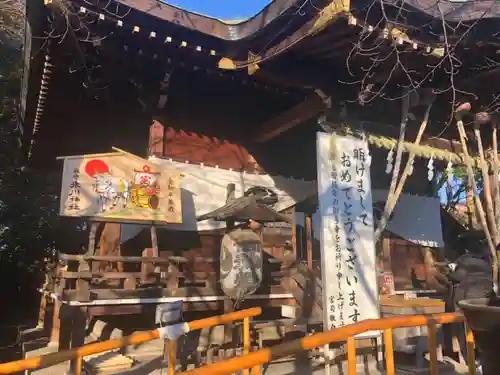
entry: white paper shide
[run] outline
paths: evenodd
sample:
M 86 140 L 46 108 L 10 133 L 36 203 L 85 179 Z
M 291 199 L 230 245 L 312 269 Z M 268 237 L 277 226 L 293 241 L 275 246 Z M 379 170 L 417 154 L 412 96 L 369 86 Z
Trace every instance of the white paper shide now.
M 324 321 L 325 330 L 340 327 L 367 319 L 379 318 L 378 295 L 376 272 L 376 258 L 374 242 L 372 198 L 370 175 L 371 158 L 366 140 L 350 136 L 340 136 L 335 134 L 317 133 L 317 154 L 319 209 L 321 216 L 321 252 L 323 291 Z

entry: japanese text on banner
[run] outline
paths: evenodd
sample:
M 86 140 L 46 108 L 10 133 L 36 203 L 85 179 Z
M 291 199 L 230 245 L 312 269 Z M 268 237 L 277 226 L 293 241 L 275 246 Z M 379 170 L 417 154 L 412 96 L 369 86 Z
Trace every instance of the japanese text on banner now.
M 331 136 L 323 133 L 318 133 L 318 188 L 322 225 L 321 241 L 322 261 L 322 270 L 325 310 L 325 325 L 330 329 L 339 327 L 366 319 L 379 317 L 375 264 L 375 247 L 373 241 L 373 218 L 370 179 L 370 156 L 366 141 L 352 137 Z

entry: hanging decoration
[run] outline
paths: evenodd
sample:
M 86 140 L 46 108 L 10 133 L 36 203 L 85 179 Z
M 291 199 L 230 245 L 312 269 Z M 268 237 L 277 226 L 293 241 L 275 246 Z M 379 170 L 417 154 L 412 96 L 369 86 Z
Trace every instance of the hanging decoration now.
M 454 173 L 453 164 L 450 159 L 446 167 L 447 181 L 449 185 L 451 185 L 453 181 L 454 177 Z
M 431 157 L 427 165 L 428 169 L 428 181 L 432 181 L 434 177 L 434 159 L 435 158 Z
M 386 158 L 387 162 L 385 173 L 388 174 L 389 174 L 392 172 L 393 166 L 394 148 L 392 146 L 388 153 Z
M 409 168 L 408 174 L 410 177 L 413 173 L 414 169 L 414 161 L 415 163 L 414 157 L 411 161 Z

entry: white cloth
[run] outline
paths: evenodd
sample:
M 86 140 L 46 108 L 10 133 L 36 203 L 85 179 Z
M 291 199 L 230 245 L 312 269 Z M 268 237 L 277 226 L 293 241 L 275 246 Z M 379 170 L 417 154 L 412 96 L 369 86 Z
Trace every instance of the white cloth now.
M 286 209 L 316 193 L 316 181 L 305 181 L 292 179 L 281 176 L 272 176 L 261 174 L 250 174 L 162 159 L 153 158 L 149 161 L 168 167 L 176 169 L 185 174 L 181 181 L 182 216 L 183 224 L 170 224 L 163 227 L 167 229 L 193 231 L 199 231 L 223 228 L 226 223 L 209 220 L 197 222 L 195 217 L 214 210 L 224 205 L 226 200 L 226 186 L 233 182 L 236 186 L 236 197 L 240 196 L 249 188 L 253 186 L 261 186 L 269 188 L 276 192 L 278 196 L 278 202 L 275 207 L 278 211 Z M 411 242 L 422 246 L 435 247 L 443 247 L 444 243 L 441 228 L 440 203 L 438 198 L 405 194 L 401 194 L 394 211 L 392 219 L 388 225 L 387 230 Z M 121 243 L 125 242 L 134 237 L 144 228 L 150 227 L 136 224 L 122 224 L 121 229 Z M 387 195 L 387 190 L 372 190 L 372 202 L 380 201 L 385 202 Z M 313 217 L 314 233 L 320 235 L 320 220 L 317 212 Z
M 278 201 L 274 208 L 278 211 L 284 210 L 304 200 L 315 192 L 315 182 L 296 180 L 279 176 L 271 176 L 263 174 L 250 174 L 191 164 L 184 163 L 163 159 L 152 158 L 150 161 L 169 168 L 174 168 L 184 174 L 181 180 L 182 224 L 167 224 L 164 228 L 173 230 L 198 231 L 218 229 L 224 227 L 226 223 L 209 220 L 197 222 L 196 216 L 210 212 L 224 205 L 226 201 L 227 184 L 234 183 L 236 187 L 236 197 L 240 197 L 249 188 L 253 186 L 263 186 L 276 192 L 278 196 Z M 121 236 L 122 243 L 136 236 L 145 226 L 133 224 L 123 224 Z
M 167 325 L 169 326 L 162 327 L 158 329 L 161 340 L 162 339 L 176 340 L 183 335 L 189 332 L 189 327 L 188 323 L 178 323 L 180 324 Z

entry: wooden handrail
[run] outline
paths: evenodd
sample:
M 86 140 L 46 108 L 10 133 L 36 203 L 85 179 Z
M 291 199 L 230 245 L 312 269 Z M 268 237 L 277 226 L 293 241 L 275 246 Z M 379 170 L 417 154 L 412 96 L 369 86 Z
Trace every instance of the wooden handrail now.
M 146 342 L 161 338 L 161 330 L 156 330 L 144 332 L 138 332 L 126 337 L 89 344 L 81 347 L 31 358 L 0 364 L 0 374 L 8 374 L 50 366 L 91 355 L 121 348 L 127 346 Z M 238 320 L 242 320 L 257 316 L 261 314 L 261 308 L 256 307 L 226 314 L 193 321 L 186 323 L 191 331 L 222 325 Z
M 88 255 L 79 255 L 59 253 L 58 260 L 67 261 L 77 261 L 81 262 L 88 261 L 114 262 L 147 263 L 155 263 L 159 264 L 176 263 L 180 264 L 185 263 L 197 262 L 204 263 L 214 263 L 218 261 L 218 259 L 201 257 L 192 257 L 170 256 L 164 258 L 162 257 L 151 257 L 129 256 L 110 256 Z M 266 261 L 272 264 L 277 264 L 282 263 L 282 259 L 271 258 Z
M 277 359 L 293 355 L 335 342 L 341 341 L 345 341 L 350 337 L 366 332 L 373 331 L 384 331 L 390 333 L 391 329 L 399 328 L 452 323 L 464 321 L 464 317 L 460 314 L 454 313 L 443 313 L 439 314 L 406 316 L 367 320 L 329 331 L 312 335 L 296 340 L 260 350 L 243 356 L 234 358 L 180 373 L 179 375 L 225 375 L 233 373 L 256 366 L 265 364 Z
M 177 256 L 170 256 L 165 258 L 159 257 L 150 257 L 128 256 L 109 256 L 87 255 L 80 255 L 66 254 L 60 253 L 58 257 L 59 260 L 70 261 L 94 261 L 111 262 L 146 263 L 168 264 L 169 263 L 188 263 L 192 261 L 211 263 L 215 262 L 213 258 L 204 258 L 200 257 L 192 258 L 188 258 Z

